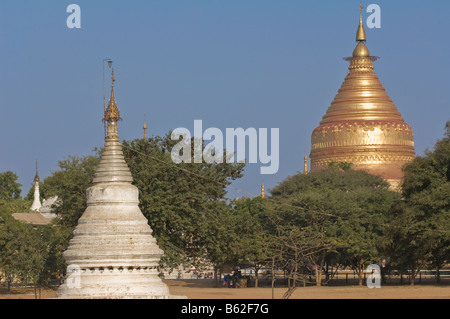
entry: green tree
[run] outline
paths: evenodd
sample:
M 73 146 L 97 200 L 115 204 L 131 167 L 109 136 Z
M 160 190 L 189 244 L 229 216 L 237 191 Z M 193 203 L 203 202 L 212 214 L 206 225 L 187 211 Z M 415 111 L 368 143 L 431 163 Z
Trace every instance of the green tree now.
M 21 189 L 22 185 L 17 182 L 18 178 L 17 174 L 11 171 L 5 171 L 7 172 L 0 173 L 0 200 L 7 201 L 15 199 L 20 199 Z
M 46 255 L 45 262 L 37 280 L 39 287 L 48 287 L 51 279 L 54 279 L 58 276 L 66 272 L 66 263 L 62 253 L 67 249 L 67 244 L 72 236 L 74 230 L 70 227 L 63 227 L 57 224 L 57 221 L 56 221 L 46 226 L 37 228 L 41 240 L 45 246 Z
M 186 163 L 174 164 L 171 158 L 171 149 L 178 141 L 172 141 L 169 134 L 164 137 L 154 137 L 147 139 L 138 139 L 131 141 L 123 141 L 125 159 L 133 175 L 134 183 L 139 189 L 140 209 L 148 220 L 160 247 L 164 250 L 165 254 L 161 261 L 161 266 L 170 268 L 185 263 L 192 263 L 197 267 L 201 267 L 204 260 L 213 259 L 218 262 L 218 256 L 223 255 L 223 249 L 211 236 L 220 237 L 227 228 L 227 224 L 220 215 L 225 209 L 226 193 L 226 187 L 234 180 L 241 177 L 244 164 L 226 164 Z
M 443 139 L 436 143 L 433 151 L 426 151 L 424 156 L 419 156 L 404 168 L 405 175 L 402 190 L 404 202 L 393 211 L 390 231 L 388 237 L 389 251 L 393 265 L 400 269 L 411 272 L 411 284 L 415 284 L 415 279 L 420 270 L 424 268 L 440 269 L 450 258 L 450 131 L 450 121 L 446 125 L 446 133 Z
M 353 268 L 358 274 L 362 285 L 362 274 L 365 267 L 370 263 L 376 262 L 381 258 L 378 248 L 381 242 L 386 217 L 391 208 L 399 199 L 399 194 L 389 190 L 389 184 L 379 177 L 361 171 L 337 167 L 306 175 L 301 174 L 290 177 L 275 187 L 272 191 L 272 199 L 280 204 L 273 209 L 272 219 L 277 223 L 281 238 L 286 242 L 292 242 L 291 238 L 294 233 L 299 245 L 291 245 L 290 250 L 295 249 L 296 255 L 300 254 L 313 265 L 316 275 L 316 284 L 321 285 L 323 269 L 328 255 L 337 253 L 341 256 L 345 256 L 345 262 Z
M 235 263 L 239 264 L 243 267 L 253 269 L 255 273 L 255 287 L 258 287 L 259 272 L 261 268 L 270 264 L 273 253 L 271 243 L 274 239 L 268 229 L 266 212 L 268 203 L 267 200 L 260 197 L 256 197 L 252 199 L 248 198 L 244 198 L 233 201 L 234 226 L 232 231 L 236 239 L 229 243 L 230 252 L 233 256 Z
M 203 235 L 202 244 L 208 260 L 212 265 L 214 270 L 214 277 L 216 280 L 216 285 L 219 286 L 219 274 L 223 273 L 225 265 L 237 264 L 236 256 L 233 252 L 232 244 L 240 240 L 235 229 L 236 221 L 232 209 L 222 200 L 213 213 L 208 215 L 209 220 L 205 224 L 204 237 Z
M 55 171 L 41 183 L 40 190 L 43 198 L 48 198 L 56 195 L 62 201 L 61 205 L 55 208 L 54 212 L 58 214 L 61 218 L 59 223 L 64 226 L 74 228 L 77 224 L 78 220 L 87 207 L 86 200 L 86 191 L 92 184 L 93 177 L 95 173 L 95 169 L 99 162 L 99 156 L 88 155 L 83 157 L 70 156 L 66 159 L 58 162 L 59 170 Z
M 30 201 L 19 198 L 20 199 L 13 199 L 3 202 L 4 204 L 4 209 L 10 213 L 10 214 L 19 213 L 29 212 L 32 204 L 32 202 Z
M 67 248 L 71 237 L 79 219 L 87 207 L 86 200 L 86 191 L 88 187 L 92 186 L 92 181 L 96 166 L 99 162 L 98 154 L 83 157 L 71 156 L 64 160 L 59 162 L 59 170 L 55 171 L 41 182 L 40 189 L 42 198 L 48 198 L 52 196 L 58 196 L 62 204 L 54 207 L 54 211 L 59 217 L 52 222 L 48 227 L 39 228 L 40 237 L 45 245 L 46 255 L 42 265 L 40 263 L 41 270 L 38 274 L 34 274 L 33 280 L 37 282 L 41 286 L 45 286 L 48 281 L 48 279 L 65 272 L 66 264 L 62 254 Z M 37 252 L 40 249 L 35 248 Z
M 11 283 L 14 279 L 18 279 L 26 285 L 32 283 L 38 286 L 43 274 L 48 251 L 47 251 L 45 242 L 41 236 L 39 231 L 27 224 L 16 220 L 2 207 L 0 213 L 0 269 L 4 274 L 9 288 Z

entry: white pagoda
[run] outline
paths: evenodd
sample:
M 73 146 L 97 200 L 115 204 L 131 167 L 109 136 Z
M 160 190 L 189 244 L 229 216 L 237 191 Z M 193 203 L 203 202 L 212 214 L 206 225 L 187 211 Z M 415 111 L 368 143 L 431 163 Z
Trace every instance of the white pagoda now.
M 158 275 L 158 265 L 163 252 L 158 246 L 146 219 L 139 208 L 138 188 L 132 185 L 133 178 L 125 161 L 117 130 L 117 122 L 122 119 L 114 97 L 114 72 L 113 70 L 111 96 L 105 112 L 103 121 L 107 122 L 107 133 L 105 139 L 105 147 L 93 179 L 93 185 L 87 191 L 87 208 L 79 220 L 68 248 L 64 253 L 68 268 L 68 279 L 59 288 L 56 297 L 62 299 L 167 299 L 184 297 L 170 295 L 168 287 Z

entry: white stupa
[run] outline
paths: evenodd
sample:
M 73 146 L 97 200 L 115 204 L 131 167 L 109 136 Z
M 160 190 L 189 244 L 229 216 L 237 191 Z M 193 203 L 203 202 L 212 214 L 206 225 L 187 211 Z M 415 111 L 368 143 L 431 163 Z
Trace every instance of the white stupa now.
M 37 162 L 36 165 L 36 174 L 34 180 L 34 199 L 32 205 L 30 209 L 34 211 L 39 211 L 39 210 L 41 207 L 42 206 L 40 200 L 39 183 L 40 179 L 38 173 L 37 166 Z
M 114 73 L 110 100 L 103 119 L 107 124 L 107 134 L 105 138 L 105 148 L 93 179 L 93 185 L 87 191 L 87 208 L 78 222 L 68 248 L 64 253 L 68 268 L 74 271 L 68 273 L 69 279 L 59 287 L 56 297 L 63 299 L 156 299 L 185 298 L 170 295 L 167 285 L 160 279 L 157 268 L 163 252 L 158 246 L 146 219 L 138 207 L 139 201 L 137 187 L 131 184 L 133 180 L 129 169 L 124 159 L 122 147 L 117 132 L 117 121 L 122 120 L 114 98 Z

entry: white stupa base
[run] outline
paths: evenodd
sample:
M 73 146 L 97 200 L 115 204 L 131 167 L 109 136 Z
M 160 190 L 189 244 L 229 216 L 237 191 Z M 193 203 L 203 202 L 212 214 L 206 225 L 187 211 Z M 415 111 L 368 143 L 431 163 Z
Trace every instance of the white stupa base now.
M 156 269 L 139 269 L 141 268 L 129 269 L 115 268 L 109 269 L 98 268 L 94 269 L 81 269 L 80 274 L 72 273 L 64 284 L 59 287 L 56 298 L 61 299 L 185 299 L 186 297 L 170 295 L 167 285 L 158 277 L 158 273 Z
M 123 152 L 117 135 L 106 137 L 105 148 L 93 179 L 93 185 L 86 190 L 87 207 L 73 233 L 74 235 L 63 255 L 68 266 L 68 280 L 59 287 L 56 298 L 61 299 L 185 299 L 185 297 L 171 296 L 168 287 L 159 276 L 158 268 L 160 259 L 164 252 L 159 248 L 147 220 L 139 208 L 139 191 L 136 186 L 132 185 L 132 176 L 123 156 Z M 109 125 L 109 132 L 114 128 Z

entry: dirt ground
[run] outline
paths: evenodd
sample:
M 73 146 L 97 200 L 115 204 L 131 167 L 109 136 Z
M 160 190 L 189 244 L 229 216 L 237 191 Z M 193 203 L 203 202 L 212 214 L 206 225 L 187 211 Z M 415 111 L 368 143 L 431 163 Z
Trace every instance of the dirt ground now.
M 290 299 L 421 299 L 450 299 L 450 286 L 389 286 L 378 288 L 370 289 L 366 286 L 355 286 L 321 287 L 311 286 L 309 287 L 300 287 L 295 290 Z M 243 288 L 239 289 L 227 288 L 217 288 L 211 283 L 180 281 L 166 281 L 172 295 L 182 295 L 186 296 L 190 299 L 272 299 L 272 290 L 270 287 L 258 288 Z M 287 288 L 274 288 L 274 299 L 281 299 Z
M 321 287 L 300 287 L 295 290 L 290 299 L 450 299 L 450 286 L 426 285 L 422 285 L 410 286 L 404 285 L 402 286 L 383 286 L 379 288 L 370 289 L 366 286 L 343 286 L 331 287 L 327 286 Z M 272 290 L 270 287 L 258 288 L 226 288 L 224 287 L 216 288 L 214 282 L 209 280 L 164 280 L 169 288 L 172 295 L 186 296 L 189 299 L 272 299 Z M 0 290 L 0 299 L 35 299 L 34 289 L 15 288 L 9 293 L 4 290 Z M 46 299 L 53 298 L 57 292 L 53 290 L 41 290 L 41 298 Z M 274 288 L 274 299 L 281 299 L 288 288 Z

